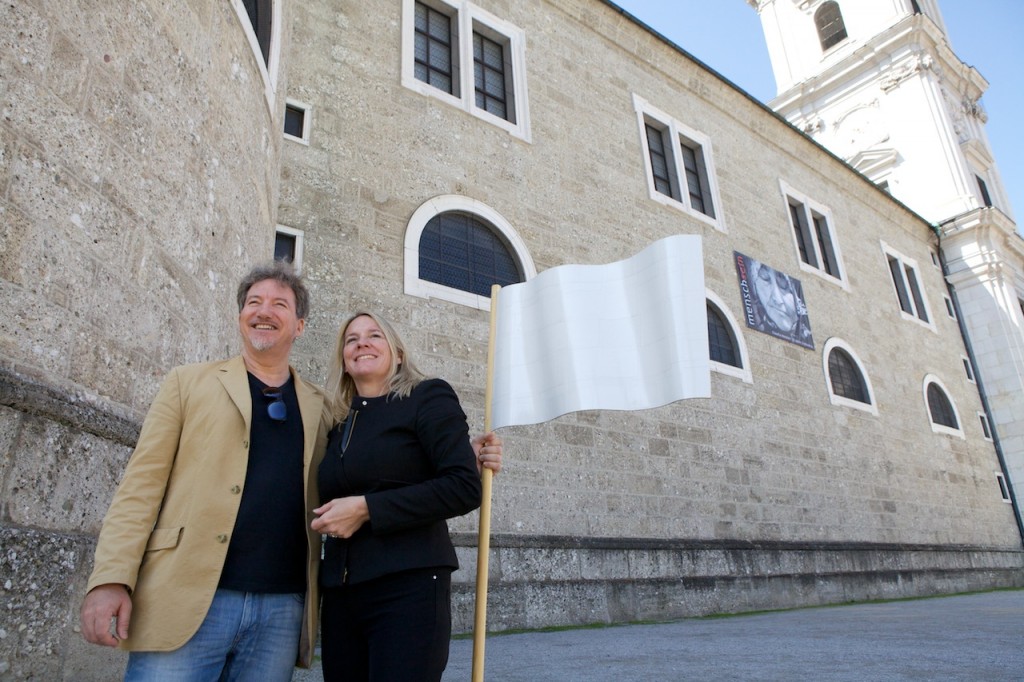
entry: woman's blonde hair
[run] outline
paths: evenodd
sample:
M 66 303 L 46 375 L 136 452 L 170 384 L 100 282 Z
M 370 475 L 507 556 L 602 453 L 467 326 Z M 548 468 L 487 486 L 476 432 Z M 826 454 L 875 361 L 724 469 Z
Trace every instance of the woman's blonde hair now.
M 351 375 L 345 371 L 343 354 L 347 330 L 354 320 L 364 316 L 373 320 L 383 333 L 390 349 L 391 359 L 387 383 L 387 395 L 402 398 L 409 396 L 413 388 L 425 378 L 411 360 L 404 344 L 392 325 L 374 312 L 360 311 L 352 315 L 340 326 L 335 351 L 332 356 L 325 389 L 331 404 L 332 414 L 338 422 L 347 418 L 352 401 L 357 395 L 355 383 Z

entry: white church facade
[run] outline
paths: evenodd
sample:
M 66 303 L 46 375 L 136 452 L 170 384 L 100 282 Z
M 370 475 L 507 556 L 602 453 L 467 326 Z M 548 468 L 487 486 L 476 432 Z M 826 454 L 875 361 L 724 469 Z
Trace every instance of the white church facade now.
M 856 2 L 768 0 L 748 0 L 761 17 L 779 94 L 768 105 L 938 228 L 936 250 L 953 288 L 949 302 L 965 326 L 986 409 L 983 415 L 1016 490 L 1024 487 L 1024 247 L 985 130 L 987 115 L 980 100 L 989 84 L 980 72 L 964 63 L 952 49 L 938 3 L 933 0 L 860 0 Z M 915 315 L 913 300 L 902 303 L 909 318 Z

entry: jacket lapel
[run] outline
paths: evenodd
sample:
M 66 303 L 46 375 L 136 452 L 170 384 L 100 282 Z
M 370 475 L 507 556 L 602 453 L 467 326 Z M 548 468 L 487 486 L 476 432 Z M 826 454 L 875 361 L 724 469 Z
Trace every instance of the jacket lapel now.
M 241 356 L 237 356 L 222 363 L 218 370 L 218 378 L 243 418 L 245 425 L 245 434 L 250 433 L 251 427 L 252 404 L 245 364 Z
M 290 367 L 300 409 L 304 434 L 304 469 L 308 469 L 311 464 L 320 424 L 323 406 L 324 395 L 302 380 L 294 369 Z

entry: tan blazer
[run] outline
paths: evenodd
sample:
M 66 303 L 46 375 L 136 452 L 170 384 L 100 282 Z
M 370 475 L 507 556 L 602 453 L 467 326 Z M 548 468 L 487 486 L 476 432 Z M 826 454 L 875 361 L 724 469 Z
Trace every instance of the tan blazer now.
M 103 523 L 96 550 L 94 567 L 87 589 L 106 583 L 125 583 L 132 594 L 133 607 L 128 638 L 120 644 L 126 650 L 169 651 L 184 645 L 202 624 L 217 588 L 240 503 L 247 468 L 252 406 L 246 370 L 241 356 L 229 360 L 178 367 L 168 374 L 147 415 L 138 442 Z M 304 484 L 307 512 L 308 558 L 306 605 L 297 663 L 307 667 L 312 659 L 318 613 L 317 574 L 320 555 L 320 537 L 309 528 L 313 508 L 319 505 L 317 469 L 324 452 L 331 420 L 322 390 L 305 382 L 291 369 L 304 428 Z

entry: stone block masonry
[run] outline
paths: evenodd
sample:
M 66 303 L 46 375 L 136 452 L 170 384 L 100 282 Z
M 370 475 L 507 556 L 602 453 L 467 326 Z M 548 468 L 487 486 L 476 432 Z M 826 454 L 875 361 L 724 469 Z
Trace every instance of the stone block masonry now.
M 233 355 L 236 351 L 234 286 L 251 264 L 272 258 L 277 204 L 283 97 L 268 86 L 234 3 L 191 0 L 177 3 L 20 0 L 0 5 L 0 302 L 4 310 L 0 331 L 0 679 L 110 680 L 123 663 L 123 654 L 84 644 L 77 632 L 78 613 L 100 523 L 132 448 L 141 420 L 165 373 L 174 365 Z M 272 73 L 279 88 L 287 86 L 283 68 Z

